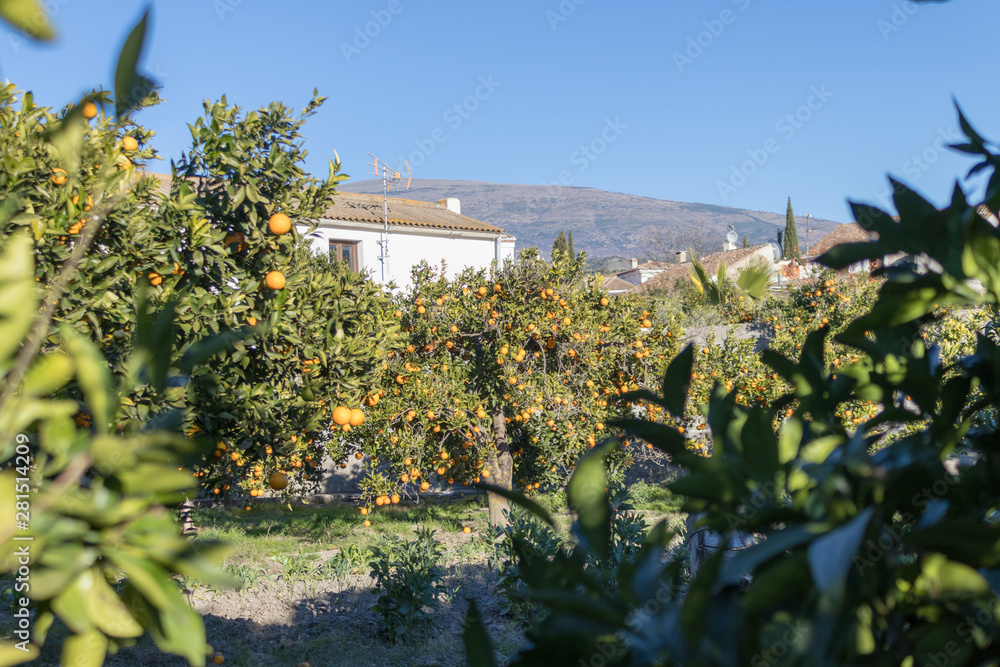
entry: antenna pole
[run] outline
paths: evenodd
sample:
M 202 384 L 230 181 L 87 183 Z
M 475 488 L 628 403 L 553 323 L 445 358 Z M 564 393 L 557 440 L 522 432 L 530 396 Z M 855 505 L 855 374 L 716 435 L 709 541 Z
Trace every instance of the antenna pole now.
M 389 228 L 388 193 L 392 184 L 398 182 L 401 177 L 398 171 L 389 168 L 388 164 L 384 160 L 380 161 L 377 157 L 369 153 L 373 161 L 369 164 L 374 168 L 371 173 L 382 178 L 383 184 L 383 226 L 378 243 L 380 247 L 380 254 L 378 258 L 381 264 L 382 276 L 382 284 L 387 281 L 389 273 L 388 261 L 389 257 Z M 409 181 L 407 181 L 407 191 L 409 188 Z M 409 175 L 409 167 L 407 163 L 407 171 Z
M 812 216 L 811 213 L 806 213 L 806 235 L 807 239 L 806 248 L 807 253 L 811 247 L 809 240 L 810 234 L 810 220 Z

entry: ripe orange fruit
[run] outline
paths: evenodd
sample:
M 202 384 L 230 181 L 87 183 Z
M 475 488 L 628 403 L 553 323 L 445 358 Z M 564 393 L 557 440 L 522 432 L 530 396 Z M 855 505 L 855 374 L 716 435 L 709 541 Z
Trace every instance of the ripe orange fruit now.
M 398 504 L 400 501 L 400 496 L 394 493 L 391 497 L 391 502 L 394 504 Z
M 236 252 L 241 252 L 246 248 L 245 239 L 245 235 L 241 232 L 236 232 L 227 235 L 224 239 L 223 245 L 227 248 L 231 245 L 236 245 Z
M 376 498 L 375 502 L 377 506 L 381 506 L 385 503 L 383 503 L 383 498 L 380 496 Z
M 98 110 L 96 106 L 93 102 L 87 101 L 83 106 L 82 110 L 82 114 L 87 120 L 92 119 L 97 116 Z
M 51 179 L 53 183 L 57 185 L 61 185 L 65 183 L 67 179 L 66 171 L 60 168 L 54 168 L 52 171 L 53 175 Z
M 122 139 L 122 149 L 126 151 L 133 151 L 138 149 L 138 142 L 134 137 L 126 135 Z
M 284 473 L 278 472 L 274 472 L 269 476 L 268 483 L 271 488 L 275 490 L 284 490 L 288 485 L 288 478 Z
M 609 300 L 605 297 L 600 298 L 600 305 L 602 306 L 606 306 L 609 304 Z
M 358 461 L 359 460 L 363 458 L 363 454 L 360 452 L 356 452 L 355 457 Z
M 248 325 L 252 326 L 256 326 L 256 325 L 258 321 L 256 317 L 250 316 L 252 317 L 248 317 L 247 321 Z
M 467 526 L 463 528 L 463 533 L 469 534 L 470 532 L 471 534 L 471 528 Z
M 354 427 L 357 427 L 363 424 L 365 420 L 365 414 L 361 409 L 355 408 L 349 410 L 349 424 Z
M 429 489 L 430 485 L 428 482 L 425 481 L 421 483 L 420 488 L 421 491 L 425 491 Z
M 371 526 L 371 522 L 369 520 L 365 520 L 362 524 L 366 527 L 370 527 Z
M 162 284 L 162 277 L 156 272 L 150 272 L 147 277 L 152 285 L 155 286 Z
M 218 654 L 213 657 L 213 663 L 216 665 L 220 665 L 224 664 L 225 660 L 224 656 L 222 654 Z
M 92 209 L 93 201 L 90 195 L 87 195 L 86 203 L 83 207 L 83 211 L 88 211 Z M 77 205 L 79 201 L 79 195 L 74 195 L 72 199 L 72 204 Z
M 268 224 L 269 230 L 276 235 L 282 235 L 291 230 L 291 220 L 285 213 L 276 213 L 270 217 Z
M 333 411 L 332 418 L 335 423 L 342 426 L 342 425 L 351 423 L 352 410 L 344 406 L 338 406 Z
M 265 282 L 268 287 L 273 290 L 280 290 L 284 288 L 286 284 L 285 276 L 279 271 L 275 270 L 270 272 L 266 275 Z

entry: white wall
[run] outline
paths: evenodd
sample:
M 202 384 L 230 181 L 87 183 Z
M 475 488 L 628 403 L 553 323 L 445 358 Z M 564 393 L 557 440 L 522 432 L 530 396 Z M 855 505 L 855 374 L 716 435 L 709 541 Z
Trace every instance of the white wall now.
M 322 221 L 313 234 L 313 244 L 316 251 L 328 252 L 330 240 L 359 241 L 359 268 L 380 283 L 395 282 L 398 288 L 409 289 L 411 268 L 423 259 L 433 266 L 440 266 L 443 258 L 446 263 L 446 274 L 450 279 L 467 267 L 488 268 L 498 255 L 496 236 L 482 233 L 408 228 L 390 225 L 387 271 L 383 280 L 383 266 L 379 259 L 381 249 L 378 243 L 381 237 L 379 227 L 362 223 Z M 508 256 L 513 257 L 513 240 L 501 243 L 500 255 L 502 259 Z M 300 226 L 298 231 L 303 232 L 309 228 Z

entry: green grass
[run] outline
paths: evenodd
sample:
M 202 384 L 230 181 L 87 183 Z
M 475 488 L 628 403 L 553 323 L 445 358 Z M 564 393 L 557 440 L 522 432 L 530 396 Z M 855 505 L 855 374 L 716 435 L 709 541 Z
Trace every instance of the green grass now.
M 492 552 L 492 535 L 484 498 L 467 497 L 458 499 L 430 500 L 375 508 L 366 518 L 355 505 L 339 504 L 286 506 L 271 502 L 254 502 L 248 512 L 242 507 L 197 509 L 193 516 L 198 532 L 196 540 L 222 539 L 233 547 L 224 567 L 245 585 L 242 591 L 214 590 L 192 584 L 193 599 L 246 603 L 247 612 L 227 618 L 206 616 L 208 642 L 225 651 L 226 665 L 294 667 L 305 661 L 316 667 L 464 665 L 461 631 L 466 597 L 475 597 L 486 614 L 500 664 L 504 664 L 524 640 L 524 625 L 499 613 L 500 601 L 491 589 L 494 576 L 486 564 Z M 406 644 L 392 645 L 374 629 L 375 616 L 368 608 L 374 599 L 368 574 L 369 548 L 391 533 L 412 540 L 417 526 L 432 528 L 445 547 L 444 565 L 446 593 L 426 635 L 411 637 Z M 676 514 L 679 503 L 661 486 L 639 483 L 629 488 L 634 506 L 645 513 L 650 526 L 665 514 Z M 182 660 L 161 654 L 147 635 L 134 647 L 124 648 L 106 662 L 110 665 L 183 666 Z M 565 493 L 556 490 L 532 496 L 555 516 L 560 533 L 567 536 L 572 518 L 566 510 Z M 69 631 L 58 620 L 51 630 L 38 665 L 58 665 L 61 646 Z M 288 610 L 289 619 L 282 622 L 266 621 L 259 610 L 269 604 Z M 12 627 L 0 621 L 0 635 L 10 638 Z M 473 528 L 469 536 L 461 531 L 465 524 Z M 339 592 L 328 592 L 335 583 Z M 372 527 L 362 526 L 367 517 Z
M 682 499 L 676 496 L 663 486 L 640 481 L 630 485 L 628 489 L 629 502 L 638 510 L 658 514 L 681 514 Z

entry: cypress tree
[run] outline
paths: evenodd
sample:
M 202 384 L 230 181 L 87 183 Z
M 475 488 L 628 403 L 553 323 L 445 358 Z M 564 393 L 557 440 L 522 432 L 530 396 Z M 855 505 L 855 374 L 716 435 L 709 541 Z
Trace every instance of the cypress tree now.
M 745 234 L 742 239 L 741 248 L 746 248 L 750 247 L 750 244 L 747 236 Z
M 798 243 L 795 219 L 790 198 L 788 198 L 786 217 L 786 225 L 784 235 L 784 253 L 787 258 L 801 258 L 801 254 Z
M 568 257 L 571 259 L 576 259 L 576 255 L 574 247 L 572 231 L 570 231 L 568 235 L 567 243 L 568 253 Z
M 552 256 L 552 261 L 556 261 L 566 256 L 568 249 L 568 243 L 564 232 L 561 230 L 553 245 L 551 254 Z

